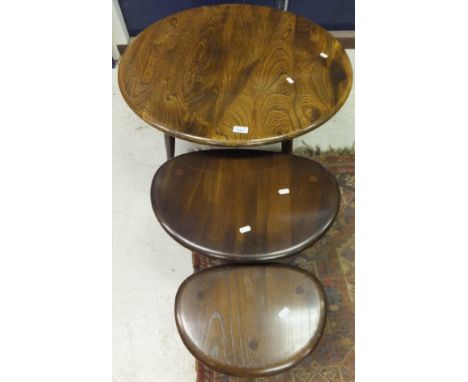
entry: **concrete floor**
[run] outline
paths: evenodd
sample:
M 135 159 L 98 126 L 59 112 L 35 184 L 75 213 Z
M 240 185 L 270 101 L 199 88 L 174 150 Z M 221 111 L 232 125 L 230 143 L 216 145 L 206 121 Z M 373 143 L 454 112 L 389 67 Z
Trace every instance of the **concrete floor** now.
M 190 252 L 171 239 L 160 226 L 153 213 L 149 196 L 150 185 L 155 171 L 166 160 L 163 134 L 148 125 L 136 116 L 125 103 L 119 91 L 117 81 L 117 70 L 113 70 L 112 100 L 113 104 L 113 382 L 120 382 L 195 382 L 194 360 L 179 338 L 174 320 L 173 305 L 177 288 L 192 272 Z M 319 145 L 323 148 L 350 146 L 354 144 L 354 86 L 347 102 L 333 118 L 318 129 L 295 140 L 294 148 L 301 146 L 303 141 L 312 146 Z M 199 146 L 176 139 L 176 156 Z M 346 50 L 349 55 L 354 68 L 354 50 Z M 272 145 L 267 149 L 278 150 L 280 145 Z

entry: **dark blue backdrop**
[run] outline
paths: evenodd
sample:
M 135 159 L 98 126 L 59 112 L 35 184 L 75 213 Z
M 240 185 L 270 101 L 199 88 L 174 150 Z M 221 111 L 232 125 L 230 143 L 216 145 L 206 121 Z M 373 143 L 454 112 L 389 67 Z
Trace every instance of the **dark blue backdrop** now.
M 154 22 L 169 15 L 185 9 L 206 5 L 229 3 L 249 3 L 253 4 L 275 6 L 275 0 L 252 0 L 248 1 L 236 0 L 168 0 L 119 0 L 119 2 L 130 36 L 135 36 L 145 28 Z M 354 30 L 354 0 L 290 0 L 288 10 L 294 13 L 304 16 L 320 25 L 328 30 Z

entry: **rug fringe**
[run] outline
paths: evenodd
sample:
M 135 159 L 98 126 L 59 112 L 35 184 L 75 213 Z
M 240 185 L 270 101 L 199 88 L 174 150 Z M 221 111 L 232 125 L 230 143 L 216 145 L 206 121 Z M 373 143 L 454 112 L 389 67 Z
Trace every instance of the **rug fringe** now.
M 326 149 L 322 149 L 319 145 L 311 146 L 305 142 L 301 141 L 303 145 L 296 150 L 295 149 L 295 153 L 298 153 L 313 157 L 319 156 L 334 155 L 355 155 L 355 143 L 351 146 L 338 147 L 334 147 L 330 146 Z

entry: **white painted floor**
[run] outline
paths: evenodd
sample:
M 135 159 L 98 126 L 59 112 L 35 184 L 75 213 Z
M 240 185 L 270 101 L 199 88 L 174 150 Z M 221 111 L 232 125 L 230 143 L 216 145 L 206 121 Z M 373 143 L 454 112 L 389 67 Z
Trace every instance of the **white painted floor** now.
M 156 170 L 165 160 L 165 154 L 163 134 L 148 125 L 137 117 L 125 103 L 120 94 L 117 82 L 117 70 L 113 69 L 112 91 L 113 113 L 113 382 L 195 382 L 194 360 L 179 338 L 174 320 L 173 307 L 176 291 L 181 282 L 192 273 L 190 252 L 171 239 L 162 229 L 153 214 L 149 194 L 152 178 Z M 319 145 L 323 148 L 350 146 L 354 145 L 354 86 L 347 102 L 331 120 L 316 130 L 293 141 L 295 147 L 301 146 L 303 141 L 312 146 Z M 176 139 L 176 155 L 198 146 Z M 346 50 L 349 55 L 354 68 L 354 50 Z M 268 149 L 279 150 L 279 145 L 271 145 Z

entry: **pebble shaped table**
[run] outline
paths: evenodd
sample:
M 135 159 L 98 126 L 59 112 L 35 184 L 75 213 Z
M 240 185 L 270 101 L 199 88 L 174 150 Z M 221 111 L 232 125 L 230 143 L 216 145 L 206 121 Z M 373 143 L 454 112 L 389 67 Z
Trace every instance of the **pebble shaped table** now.
M 339 189 L 334 176 L 320 164 L 309 159 L 287 154 L 254 150 L 207 150 L 180 155 L 164 163 L 155 174 L 151 188 L 151 199 L 154 212 L 162 226 L 176 241 L 193 251 L 225 260 L 253 262 L 268 261 L 295 254 L 310 245 L 323 235 L 333 222 L 339 208 Z
M 293 367 L 316 348 L 323 332 L 326 318 L 326 304 L 324 291 L 318 280 L 310 273 L 298 268 L 281 264 L 256 265 L 224 265 L 197 272 L 185 280 L 180 287 L 176 296 L 175 311 L 177 328 L 185 345 L 200 362 L 224 374 L 250 378 L 272 375 Z
M 146 122 L 165 133 L 167 158 L 174 156 L 175 137 L 198 143 L 217 146 L 242 147 L 282 142 L 283 152 L 292 152 L 292 139 L 319 127 L 336 113 L 346 100 L 352 85 L 352 70 L 348 56 L 338 41 L 324 29 L 304 17 L 269 7 L 240 4 L 225 4 L 191 9 L 169 16 L 153 24 L 140 33 L 123 54 L 118 71 L 119 86 L 124 99 L 133 111 Z

